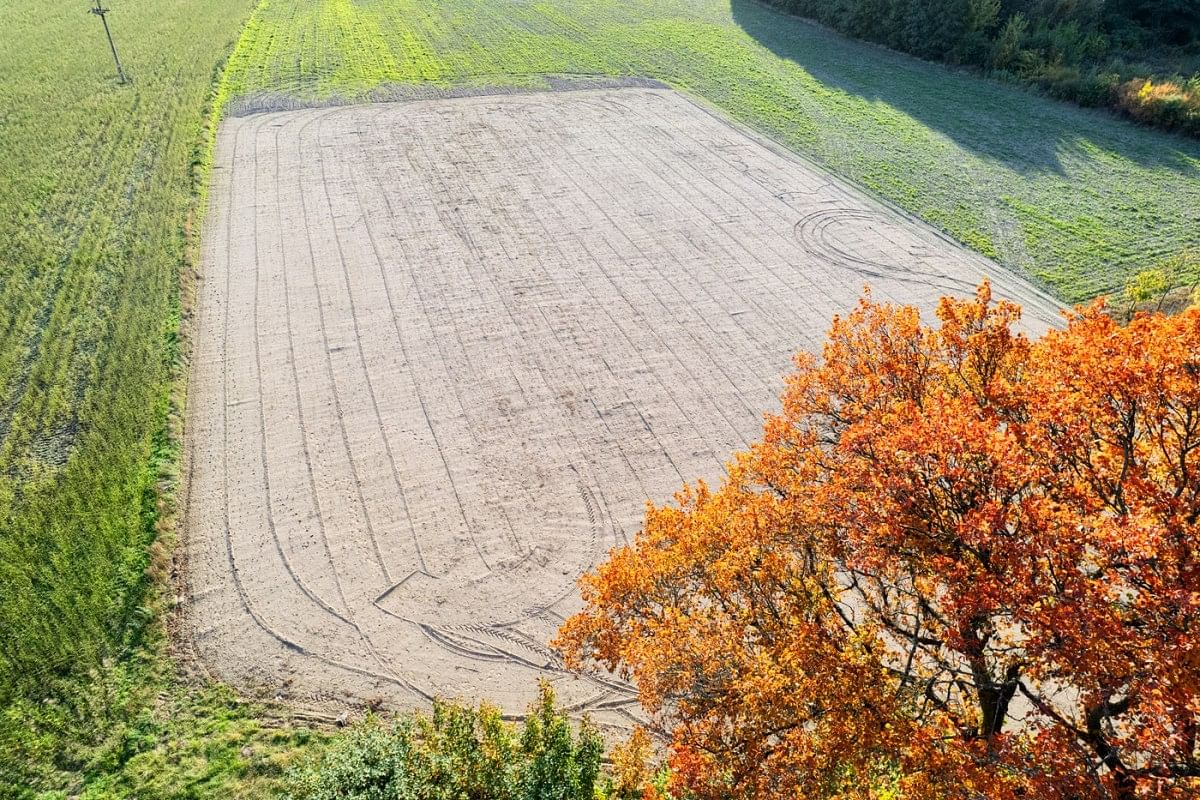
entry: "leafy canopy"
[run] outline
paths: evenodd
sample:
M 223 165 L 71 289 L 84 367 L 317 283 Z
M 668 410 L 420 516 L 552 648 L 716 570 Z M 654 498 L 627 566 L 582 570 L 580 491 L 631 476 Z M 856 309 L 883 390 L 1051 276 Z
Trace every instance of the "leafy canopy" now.
M 557 641 L 573 664 L 619 669 L 636 678 L 643 704 L 674 730 L 671 757 L 675 788 L 699 798 L 870 797 L 881 788 L 912 798 L 1185 798 L 1200 793 L 1200 547 L 1200 310 L 1171 317 L 1142 315 L 1120 327 L 1097 304 L 1068 316 L 1067 327 L 1034 342 L 1015 332 L 1019 308 L 993 301 L 986 283 L 973 301 L 942 300 L 938 328 L 924 325 L 915 309 L 863 301 L 848 318 L 834 320 L 821 359 L 798 355 L 778 413 L 767 418 L 762 440 L 735 458 L 718 490 L 699 483 L 679 492 L 676 505 L 650 508 L 637 539 L 582 581 L 586 608 L 566 623 Z

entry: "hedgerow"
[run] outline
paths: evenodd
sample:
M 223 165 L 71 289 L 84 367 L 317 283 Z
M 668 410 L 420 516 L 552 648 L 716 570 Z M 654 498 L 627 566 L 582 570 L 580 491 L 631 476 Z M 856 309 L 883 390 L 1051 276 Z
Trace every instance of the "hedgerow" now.
M 1169 0 L 1127 0 L 1061 3 L 1044 0 L 766 0 L 790 12 L 814 18 L 841 31 L 925 58 L 974 66 L 1038 86 L 1054 97 L 1093 107 L 1110 107 L 1142 123 L 1200 136 L 1200 5 Z
M 554 693 L 546 682 L 519 730 L 503 720 L 499 710 L 486 704 L 474 708 L 447 701 L 435 701 L 431 715 L 415 714 L 388 725 L 372 716 L 335 740 L 322 753 L 294 767 L 287 777 L 283 800 L 534 800 L 593 800 L 606 792 L 600 769 L 604 743 L 600 733 L 585 720 L 575 731 L 565 712 L 556 707 Z

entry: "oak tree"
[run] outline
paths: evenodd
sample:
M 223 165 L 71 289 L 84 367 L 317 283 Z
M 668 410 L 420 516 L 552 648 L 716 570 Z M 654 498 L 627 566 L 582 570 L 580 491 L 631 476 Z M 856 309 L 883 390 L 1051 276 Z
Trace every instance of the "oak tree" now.
M 923 324 L 916 309 L 863 300 L 847 318 L 835 319 L 820 358 L 798 355 L 778 413 L 767 416 L 761 441 L 734 457 L 718 489 L 699 483 L 683 488 L 673 504 L 649 507 L 642 531 L 581 582 L 586 607 L 564 625 L 557 642 L 574 666 L 616 669 L 636 679 L 643 705 L 670 731 L 673 787 L 698 798 L 835 797 L 988 798 L 1182 798 L 1200 795 L 1200 312 L 1142 316 L 1120 327 L 1096 304 L 1068 315 L 1065 327 L 1034 341 L 1017 332 L 1019 307 L 994 300 L 986 283 L 973 300 L 942 300 L 936 325 Z

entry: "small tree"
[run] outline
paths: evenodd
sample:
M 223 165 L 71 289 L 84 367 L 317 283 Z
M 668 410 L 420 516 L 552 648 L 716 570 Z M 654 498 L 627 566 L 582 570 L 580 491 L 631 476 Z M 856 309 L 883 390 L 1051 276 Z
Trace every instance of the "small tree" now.
M 1171 311 L 1173 306 L 1189 305 L 1195 289 L 1200 282 L 1200 252 L 1185 250 L 1159 262 L 1156 266 L 1139 271 L 1127 281 L 1124 294 L 1128 302 L 1127 317 L 1131 318 L 1138 310 Z
M 675 787 L 700 798 L 873 797 L 879 786 L 912 798 L 1195 798 L 1200 783 L 1200 310 L 1169 317 L 1141 315 L 1121 328 L 1096 303 L 1035 343 L 1014 332 L 1020 309 L 1008 303 L 993 304 L 986 283 L 974 301 L 942 300 L 937 329 L 923 325 L 915 309 L 863 301 L 853 315 L 834 321 L 821 361 L 798 355 L 779 413 L 768 418 L 761 441 L 735 458 L 721 488 L 685 487 L 672 506 L 652 507 L 634 545 L 619 549 L 582 583 L 586 608 L 565 624 L 558 641 L 575 666 L 597 663 L 636 677 L 643 704 L 674 730 L 671 758 Z
M 1029 24 L 1027 19 L 1022 13 L 1016 13 L 1007 20 L 995 42 L 992 58 L 992 65 L 999 69 L 1013 70 L 1020 66 L 1019 61 Z
M 573 734 L 573 727 L 566 714 L 556 708 L 554 694 L 549 683 L 543 680 L 540 685 L 539 700 L 530 707 L 521 735 L 520 749 L 525 761 L 521 774 L 521 797 L 525 800 L 593 800 L 604 749 L 603 738 L 586 719 L 580 728 L 578 738 Z

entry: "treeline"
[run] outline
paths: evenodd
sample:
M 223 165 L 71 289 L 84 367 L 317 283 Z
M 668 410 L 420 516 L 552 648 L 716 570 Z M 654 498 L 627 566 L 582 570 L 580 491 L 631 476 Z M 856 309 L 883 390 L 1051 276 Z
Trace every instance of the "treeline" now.
M 1146 124 L 1200 136 L 1200 3 L 1190 0 L 767 0 L 788 11 L 817 20 L 847 34 L 928 59 L 977 67 L 1001 77 L 1036 85 L 1054 97 L 1087 106 L 1111 108 Z

